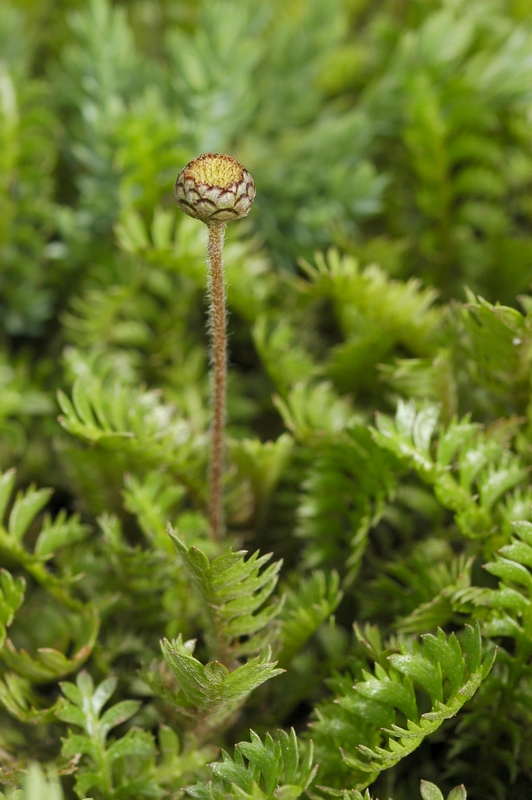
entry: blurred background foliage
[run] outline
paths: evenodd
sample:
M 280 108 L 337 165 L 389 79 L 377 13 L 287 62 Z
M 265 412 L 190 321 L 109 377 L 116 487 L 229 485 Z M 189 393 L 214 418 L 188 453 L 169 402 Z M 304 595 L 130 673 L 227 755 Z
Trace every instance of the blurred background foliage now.
M 17 486 L 33 482 L 55 490 L 34 500 L 58 522 L 47 537 L 62 543 L 53 567 L 69 587 L 79 574 L 78 602 L 97 601 L 102 628 L 91 663 L 96 684 L 112 669 L 121 676 L 120 692 L 140 693 L 135 670 L 157 655 L 161 636 L 195 635 L 200 614 L 189 596 L 164 527 L 170 518 L 188 545 L 198 542 L 212 556 L 205 520 L 209 393 L 203 226 L 176 213 L 171 190 L 179 170 L 200 152 L 228 152 L 240 160 L 255 178 L 258 196 L 247 220 L 228 228 L 226 252 L 230 330 L 229 435 L 226 507 L 230 544 L 270 550 L 285 560 L 283 578 L 294 631 L 300 629 L 297 586 L 311 570 L 325 570 L 302 588 L 300 601 L 317 609 L 309 649 L 285 656 L 293 671 L 279 696 L 266 687 L 236 730 L 305 723 L 315 702 L 324 702 L 315 735 L 330 785 L 344 762 L 327 764 L 327 721 L 339 708 L 324 700 L 324 682 L 349 662 L 353 619 L 379 624 L 396 648 L 398 638 L 479 619 L 506 650 L 500 673 L 454 734 L 451 767 L 437 736 L 410 770 L 400 766 L 379 790 L 400 800 L 417 795 L 418 777 L 468 780 L 474 797 L 503 797 L 512 780 L 516 798 L 528 797 L 532 778 L 528 646 L 506 619 L 489 619 L 481 566 L 511 542 L 513 522 L 530 520 L 532 323 L 532 10 L 526 0 L 58 0 L 20 0 L 0 5 L 0 469 L 17 468 Z M 94 647 L 95 623 L 82 617 L 70 639 L 55 605 L 46 628 L 71 659 L 62 674 L 80 667 L 73 654 L 83 628 Z M 43 589 L 32 585 L 19 643 L 29 648 Z M 334 609 L 339 579 L 343 595 L 336 628 L 321 624 Z M 0 745 L 15 748 L 24 738 L 16 724 Z M 49 555 L 55 549 L 30 528 L 29 539 Z M 361 666 L 364 647 L 378 649 L 374 632 L 351 660 Z M 350 672 L 331 684 L 337 693 L 353 682 Z M 152 704 L 140 720 L 149 729 L 157 715 Z M 21 749 L 36 752 L 39 738 L 34 731 Z M 438 452 L 430 455 L 431 437 L 438 435 Z M 41 748 L 53 754 L 52 733 Z M 43 629 L 33 648 L 47 645 Z
M 210 0 L 206 2 L 21 2 L 0 9 L 1 219 L 0 325 L 9 391 L 20 392 L 27 358 L 33 363 L 29 400 L 20 407 L 28 417 L 51 407 L 50 395 L 61 382 L 56 366 L 71 346 L 125 352 L 132 368 L 133 354 L 146 353 L 141 376 L 160 385 L 173 359 L 190 361 L 192 342 L 169 355 L 167 331 L 180 325 L 183 344 L 191 324 L 199 322 L 201 244 L 173 210 L 172 187 L 178 168 L 201 151 L 228 151 L 240 159 L 253 174 L 259 191 L 253 214 L 233 237 L 244 238 L 254 254 L 247 290 L 262 297 L 232 299 L 248 322 L 268 313 L 283 277 L 298 273 L 300 260 L 332 247 L 401 280 L 415 278 L 442 300 L 463 299 L 464 286 L 490 300 L 511 304 L 528 287 L 532 257 L 530 229 L 532 168 L 530 125 L 532 25 L 527 3 L 518 0 L 330 1 Z M 343 392 L 372 381 L 370 363 L 384 362 L 390 346 L 372 309 L 347 322 L 358 343 L 335 350 L 326 371 Z M 249 337 L 236 326 L 233 359 L 255 369 Z M 336 345 L 342 334 L 325 314 L 321 322 L 326 343 Z M 260 260 L 267 259 L 268 277 L 254 283 Z M 272 326 L 262 318 L 254 337 L 265 337 Z M 17 453 L 26 447 L 12 428 L 10 435 Z M 321 347 L 312 330 L 306 331 L 309 348 Z M 416 336 L 406 345 L 418 356 Z M 279 348 L 287 347 L 277 329 Z M 176 256 L 186 267 L 177 271 Z

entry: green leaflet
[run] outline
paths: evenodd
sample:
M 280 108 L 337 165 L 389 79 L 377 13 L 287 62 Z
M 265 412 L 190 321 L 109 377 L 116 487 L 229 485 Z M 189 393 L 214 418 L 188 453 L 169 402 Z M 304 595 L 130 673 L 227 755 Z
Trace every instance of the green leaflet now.
M 12 623 L 16 610 L 23 604 L 24 596 L 25 582 L 23 578 L 16 579 L 6 570 L 1 569 L 0 572 L 0 650 L 4 645 L 7 634 L 6 628 Z
M 262 567 L 270 560 L 271 554 L 259 556 L 258 551 L 245 560 L 246 551 L 234 552 L 230 550 L 211 561 L 198 547 L 188 547 L 170 530 L 171 536 L 181 557 L 191 584 L 201 600 L 204 614 L 208 623 L 210 643 L 212 656 L 230 668 L 239 657 L 264 651 L 277 634 L 278 628 L 273 622 L 283 606 L 277 599 L 268 600 L 275 588 L 282 562 L 276 562 L 261 571 Z
M 139 796 L 156 797 L 161 795 L 151 784 L 152 768 L 155 755 L 155 744 L 151 735 L 141 730 L 129 729 L 123 737 L 112 741 L 108 740 L 110 731 L 134 715 L 141 704 L 135 701 L 122 701 L 104 711 L 104 707 L 116 688 L 116 679 L 110 678 L 95 687 L 88 673 L 80 672 L 76 684 L 66 683 L 62 685 L 64 698 L 59 701 L 56 712 L 57 718 L 71 725 L 82 728 L 83 734 L 70 732 L 63 742 L 63 754 L 66 758 L 83 757 L 84 761 L 76 776 L 76 789 L 78 796 L 83 797 L 91 790 L 97 790 L 105 800 L 111 800 L 121 793 L 137 792 Z
M 494 649 L 482 660 L 481 655 L 481 642 L 479 629 L 466 626 L 464 644 L 460 644 L 454 633 L 448 637 L 441 631 L 423 636 L 421 645 L 417 642 L 410 648 L 402 644 L 399 653 L 391 653 L 384 663 L 376 663 L 374 673 L 363 671 L 362 678 L 351 687 L 344 683 L 344 693 L 334 700 L 346 712 L 343 716 L 344 727 L 340 737 L 330 724 L 330 713 L 326 703 L 318 707 L 317 719 L 313 724 L 314 738 L 319 754 L 325 761 L 323 780 L 339 779 L 331 770 L 333 762 L 327 762 L 326 748 L 339 747 L 343 761 L 351 771 L 343 770 L 346 779 L 355 783 L 357 789 L 362 789 L 374 780 L 380 772 L 391 767 L 418 747 L 424 739 L 440 727 L 445 720 L 455 716 L 465 702 L 471 699 L 492 668 L 496 653 Z M 419 712 L 418 695 L 420 691 L 430 698 L 431 711 Z M 333 782 L 331 792 L 337 795 L 342 795 Z M 397 719 L 404 719 L 406 723 L 398 724 Z
M 63 581 L 46 566 L 62 548 L 71 547 L 88 536 L 89 528 L 80 522 L 79 515 L 68 517 L 63 510 L 52 520 L 49 515 L 45 515 L 40 532 L 30 548 L 27 543 L 28 535 L 36 524 L 40 513 L 49 501 L 52 491 L 47 489 L 38 490 L 31 486 L 25 491 L 20 491 L 12 501 L 16 471 L 11 470 L 0 475 L 0 556 L 8 563 L 27 574 L 43 593 L 40 603 L 39 622 L 44 629 L 55 630 L 58 643 L 56 647 L 36 647 L 34 652 L 16 646 L 12 638 L 6 638 L 6 628 L 13 623 L 15 612 L 20 609 L 19 620 L 14 629 L 16 642 L 18 629 L 33 628 L 29 604 L 23 605 L 27 579 L 21 575 L 15 577 L 6 570 L 0 571 L 0 661 L 8 671 L 0 677 L 0 702 L 14 716 L 26 720 L 49 717 L 49 709 L 40 708 L 40 702 L 33 693 L 30 684 L 44 684 L 65 676 L 81 666 L 88 658 L 95 643 L 99 628 L 99 615 L 95 606 L 89 603 L 83 604 L 70 593 L 68 581 Z
M 283 604 L 269 599 L 276 586 L 281 561 L 262 569 L 271 555 L 259 557 L 257 552 L 245 561 L 245 551 L 234 553 L 230 550 L 211 560 L 196 546 L 188 548 L 170 529 L 170 534 L 179 553 L 192 588 L 198 596 L 208 628 L 208 638 L 213 660 L 204 665 L 194 657 L 195 640 L 184 642 L 181 635 L 171 641 L 164 639 L 161 644 L 165 663 L 175 678 L 176 685 L 173 691 L 157 670 L 144 671 L 143 676 L 153 690 L 177 709 L 187 730 L 187 742 L 204 741 L 231 722 L 252 691 L 269 679 L 282 673 L 271 660 L 270 643 L 279 636 L 279 625 L 273 623 Z M 242 661 L 243 657 L 257 654 L 254 658 Z
M 292 589 L 287 595 L 281 615 L 282 630 L 281 628 L 282 649 L 279 655 L 279 661 L 281 665 L 287 665 L 291 659 L 304 645 L 309 638 L 314 634 L 321 624 L 331 617 L 342 598 L 342 593 L 339 589 L 339 577 L 335 572 L 331 573 L 328 581 L 324 572 L 316 570 L 308 579 L 299 582 L 296 589 Z
M 457 523 L 465 536 L 480 539 L 495 534 L 491 523 L 491 515 L 495 516 L 501 527 L 499 535 L 509 533 L 509 524 L 513 510 L 510 504 L 513 490 L 516 495 L 527 474 L 522 459 L 507 447 L 508 439 L 512 434 L 511 426 L 484 433 L 466 417 L 462 421 L 452 420 L 447 429 L 439 433 L 438 441 L 434 443 L 440 409 L 430 406 L 417 411 L 414 402 L 399 401 L 395 421 L 383 415 L 377 416 L 377 427 L 372 432 L 373 440 L 385 449 L 390 451 L 406 465 L 417 472 L 423 481 L 433 486 L 434 492 L 440 503 L 454 512 Z M 501 500 L 506 500 L 509 504 L 506 514 Z
M 300 745 L 293 729 L 288 733 L 280 730 L 276 742 L 269 733 L 264 737 L 264 741 L 254 732 L 250 731 L 250 742 L 240 742 L 236 745 L 233 758 L 226 752 L 222 751 L 222 762 L 210 765 L 215 777 L 207 784 L 199 784 L 187 788 L 187 793 L 198 800 L 222 800 L 227 797 L 254 800 L 273 800 L 277 798 L 284 800 L 294 800 L 303 794 L 314 780 L 318 767 L 313 765 L 313 751 L 312 744 L 306 746 L 302 756 L 299 751 Z
M 204 665 L 193 656 L 195 641 L 183 642 L 180 637 L 174 641 L 162 640 L 161 645 L 164 659 L 176 680 L 176 690 L 171 694 L 165 683 L 159 680 L 157 673 L 144 673 L 145 678 L 154 690 L 174 706 L 183 719 L 188 732 L 189 745 L 197 741 L 203 743 L 209 740 L 213 733 L 226 727 L 233 719 L 252 691 L 268 680 L 281 674 L 284 670 L 275 668 L 276 662 L 271 662 L 271 653 L 269 649 L 255 658 L 250 660 L 230 671 L 218 661 L 212 661 Z
M 420 789 L 422 800 L 444 800 L 444 795 L 434 783 L 422 779 Z M 368 789 L 363 794 L 357 790 L 345 790 L 342 795 L 342 800 L 372 800 Z M 466 800 L 467 794 L 464 786 L 460 785 L 453 788 L 447 796 L 446 800 Z

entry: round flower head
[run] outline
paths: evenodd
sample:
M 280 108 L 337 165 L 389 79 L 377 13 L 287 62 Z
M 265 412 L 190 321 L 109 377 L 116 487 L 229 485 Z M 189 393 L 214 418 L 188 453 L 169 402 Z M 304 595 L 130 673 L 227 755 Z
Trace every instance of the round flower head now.
M 174 190 L 177 203 L 180 210 L 192 217 L 207 223 L 221 223 L 247 216 L 255 195 L 255 185 L 251 176 L 238 161 L 227 155 L 207 153 L 188 163 L 177 177 Z

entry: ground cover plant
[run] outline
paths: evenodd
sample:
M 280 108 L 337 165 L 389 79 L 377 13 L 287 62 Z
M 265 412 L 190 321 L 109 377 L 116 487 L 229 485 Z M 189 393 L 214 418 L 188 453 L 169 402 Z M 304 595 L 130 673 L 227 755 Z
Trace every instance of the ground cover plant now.
M 271 0 L 146 0 L 135 2 L 22 0 L 0 6 L 0 797 L 10 800 L 137 800 L 141 798 L 409 800 L 529 799 L 532 788 L 532 403 L 532 201 L 532 13 L 526 0 Z M 204 224 L 179 212 L 173 185 L 184 166 L 204 153 L 229 153 L 249 170 L 258 191 L 249 215 L 227 227 L 224 249 L 229 361 L 221 507 L 212 501 L 210 339 Z

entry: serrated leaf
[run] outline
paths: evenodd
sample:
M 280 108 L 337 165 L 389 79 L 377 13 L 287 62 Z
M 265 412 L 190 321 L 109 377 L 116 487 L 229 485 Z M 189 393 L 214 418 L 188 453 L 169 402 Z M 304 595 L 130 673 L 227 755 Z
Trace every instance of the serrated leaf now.
M 66 512 L 60 512 L 53 521 L 47 516 L 45 517 L 41 531 L 36 541 L 34 550 L 35 554 L 41 557 L 49 556 L 53 554 L 59 549 L 63 547 L 72 545 L 82 541 L 90 535 L 90 527 L 81 523 L 78 514 L 67 519 Z
M 70 700 L 73 705 L 81 708 L 83 703 L 83 696 L 80 690 L 76 685 L 69 682 L 61 682 L 60 685 L 61 690 L 67 699 Z
M 14 468 L 0 474 L 0 525 L 2 524 L 9 500 L 12 494 L 15 482 L 16 475 L 16 471 Z
M 279 731 L 279 740 L 275 742 L 271 734 L 266 734 L 263 741 L 254 731 L 250 730 L 250 742 L 240 742 L 235 746 L 233 758 L 226 752 L 222 751 L 222 761 L 210 765 L 215 777 L 207 794 L 202 784 L 187 788 L 187 792 L 197 798 L 203 799 L 216 797 L 220 799 L 229 795 L 244 799 L 272 797 L 298 798 L 312 782 L 316 774 L 317 767 L 313 765 L 313 754 L 312 741 L 307 748 L 303 760 L 299 762 L 299 743 L 292 728 L 290 733 Z
M 18 495 L 9 516 L 8 529 L 10 535 L 16 542 L 21 542 L 23 537 L 31 523 L 37 515 L 46 505 L 50 498 L 52 491 L 48 489 L 41 489 L 39 490 L 29 489 L 26 493 Z
M 519 537 L 521 539 L 529 545 L 532 546 L 532 523 L 528 521 L 524 520 L 513 521 L 512 525 L 515 531 Z
M 491 509 L 495 502 L 506 492 L 513 487 L 527 478 L 527 470 L 521 467 L 517 462 L 508 466 L 490 472 L 486 479 L 481 482 L 480 489 L 480 498 L 482 507 L 486 509 Z
M 356 689 L 363 696 L 376 700 L 400 710 L 404 713 L 407 718 L 417 717 L 418 713 L 415 695 L 410 680 L 408 679 L 401 683 L 397 681 L 385 680 L 379 680 L 368 676 L 364 681 L 357 684 Z
M 532 567 L 532 548 L 529 544 L 515 540 L 513 540 L 510 544 L 503 546 L 500 551 L 505 557 L 525 566 Z
M 80 771 L 76 774 L 76 791 L 79 797 L 85 796 L 89 790 L 98 789 L 101 793 L 105 788 L 105 783 L 101 771 L 95 770 L 86 770 Z
M 296 775 L 299 762 L 299 758 L 297 738 L 294 730 L 292 727 L 289 733 L 282 731 L 279 732 L 279 743 L 281 748 L 284 772 L 284 779 L 286 783 L 291 784 L 295 782 Z
M 465 447 L 478 432 L 480 427 L 477 423 L 462 422 L 460 423 L 453 423 L 440 435 L 437 447 L 437 462 L 443 467 L 449 466 L 457 453 Z
M 495 652 L 491 651 L 482 664 L 478 659 L 480 651 L 479 627 L 466 631 L 467 642 L 463 652 L 471 652 L 459 686 L 456 671 L 464 657 L 457 638 L 453 635 L 447 639 L 442 632 L 426 638 L 421 647 L 415 641 L 410 653 L 403 644 L 401 655 L 395 654 L 388 656 L 389 666 L 379 662 L 375 666 L 375 679 L 367 673 L 351 688 L 347 682 L 343 687 L 343 694 L 334 701 L 347 710 L 351 709 L 352 698 L 359 696 L 364 686 L 385 682 L 387 674 L 390 682 L 394 679 L 394 669 L 400 669 L 413 684 L 423 689 L 431 698 L 431 710 L 418 717 L 417 712 L 406 719 L 406 726 L 394 722 L 396 698 L 392 692 L 388 698 L 381 692 L 379 703 L 384 710 L 391 712 L 392 720 L 384 728 L 370 707 L 363 718 L 366 722 L 365 740 L 375 742 L 371 747 L 361 740 L 355 720 L 351 729 L 346 718 L 344 731 L 334 733 L 334 746 L 328 737 L 327 706 L 320 706 L 318 720 L 313 725 L 314 734 L 323 738 L 322 747 L 340 746 L 342 760 L 354 770 L 351 780 L 359 790 L 372 782 L 380 772 L 391 767 L 418 747 L 423 739 L 439 728 L 444 721 L 455 715 L 467 700 L 471 698 L 494 664 Z M 383 746 L 379 745 L 383 734 L 387 737 Z
M 86 605 L 84 612 L 80 614 L 64 615 L 65 623 L 70 623 L 72 636 L 71 643 L 75 648 L 73 655 L 69 657 L 63 653 L 52 648 L 39 648 L 33 656 L 23 649 L 17 650 L 12 641 L 7 639 L 6 644 L 0 653 L 0 658 L 12 669 L 36 683 L 46 683 L 64 676 L 74 671 L 84 663 L 90 655 L 99 630 L 99 617 L 95 608 Z
M 324 572 L 316 569 L 309 578 L 300 579 L 296 588 L 288 592 L 280 617 L 282 626 L 281 635 L 283 642 L 282 650 L 279 656 L 279 665 L 286 666 L 294 655 L 298 652 L 319 627 L 324 622 L 331 617 L 342 599 L 343 594 L 339 589 L 339 577 L 337 572 L 333 571 L 326 577 Z
M 406 654 L 402 655 L 392 655 L 388 657 L 392 665 L 400 672 L 407 675 L 425 689 L 432 698 L 441 702 L 443 698 L 442 678 L 441 669 L 438 665 L 433 664 L 423 657 L 411 654 Z
M 532 591 L 532 576 L 528 569 L 521 563 L 501 558 L 494 562 L 490 562 L 484 565 L 486 571 L 508 582 L 517 583 Z
M 24 723 L 43 724 L 53 722 L 56 718 L 55 714 L 59 701 L 49 707 L 42 707 L 42 698 L 37 695 L 29 681 L 12 672 L 6 672 L 0 682 L 0 701 L 10 715 Z
M 189 578 L 200 600 L 209 625 L 211 650 L 219 662 L 230 668 L 236 663 L 237 655 L 254 655 L 250 645 L 260 644 L 261 638 L 257 634 L 262 631 L 263 649 L 268 646 L 268 634 L 272 632 L 271 623 L 280 612 L 282 604 L 275 600 L 263 607 L 270 597 L 277 583 L 277 578 L 282 562 L 278 562 L 262 570 L 267 561 L 271 558 L 271 554 L 260 556 L 255 552 L 245 561 L 246 551 L 234 552 L 230 550 L 210 561 L 204 553 L 195 546 L 188 548 L 171 530 L 171 536 L 182 559 Z M 242 647 L 241 637 L 248 637 Z
M 269 661 L 270 653 L 266 652 L 263 656 L 259 656 L 230 671 L 220 663 L 210 662 L 204 667 L 192 654 L 189 647 L 179 638 L 171 642 L 165 639 L 161 643 L 164 657 L 177 680 L 188 705 L 197 710 L 197 714 L 202 721 L 202 735 L 206 735 L 208 728 L 216 729 L 232 716 L 253 690 L 269 679 L 281 674 L 284 670 L 274 668 L 276 664 Z
M 465 644 L 464 651 L 467 662 L 467 667 L 470 672 L 477 672 L 481 664 L 481 649 L 482 643 L 479 625 L 474 626 L 466 625 L 465 628 Z
M 453 632 L 446 640 L 445 634 L 439 629 L 436 636 L 429 634 L 423 636 L 424 655 L 428 656 L 433 663 L 439 663 L 451 686 L 452 693 L 457 692 L 463 682 L 464 677 L 465 663 L 459 643 Z

